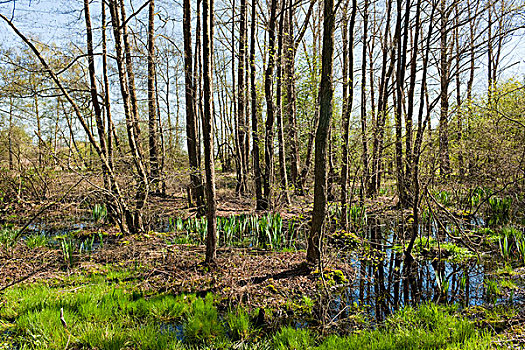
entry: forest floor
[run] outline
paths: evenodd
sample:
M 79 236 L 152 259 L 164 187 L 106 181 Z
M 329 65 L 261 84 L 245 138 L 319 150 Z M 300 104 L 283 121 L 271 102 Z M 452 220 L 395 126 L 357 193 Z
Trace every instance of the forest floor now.
M 149 232 L 141 235 L 122 236 L 116 227 L 101 224 L 82 226 L 91 213 L 80 197 L 66 203 L 55 203 L 35 219 L 31 229 L 52 228 L 59 236 L 40 241 L 24 235 L 23 239 L 13 242 L 3 239 L 0 251 L 0 349 L 37 348 L 108 348 L 164 348 L 174 338 L 179 347 L 220 348 L 319 348 L 363 349 L 486 348 L 516 349 L 525 347 L 525 307 L 518 297 L 514 302 L 463 307 L 423 304 L 422 312 L 406 316 L 407 311 L 395 313 L 384 320 L 375 320 L 369 307 L 350 303 L 334 315 L 331 305 L 343 301 L 344 289 L 359 282 L 360 277 L 355 261 L 341 258 L 340 250 L 329 250 L 320 267 L 310 267 L 305 264 L 304 244 L 291 249 L 272 250 L 246 247 L 219 247 L 217 265 L 204 267 L 204 245 L 184 243 L 182 233 L 163 229 L 167 218 L 194 216 L 194 212 L 186 208 L 185 192 L 181 190 L 168 197 L 153 197 L 147 213 Z M 108 323 L 121 321 L 109 317 L 100 323 L 94 322 L 98 316 L 80 317 L 81 312 L 64 301 L 81 290 L 96 295 L 91 289 L 99 285 L 124 292 L 133 303 L 138 299 L 152 302 L 161 296 L 213 296 L 213 306 L 221 315 L 218 322 L 228 323 L 227 330 L 194 334 L 188 344 L 190 324 L 196 314 L 194 301 L 189 301 L 191 310 L 177 316 L 162 315 L 150 320 L 130 311 L 131 322 L 153 324 L 158 335 L 165 321 L 177 329 L 176 335 L 168 334 L 167 342 L 142 346 L 139 340 L 122 339 L 121 345 L 112 346 L 108 339 L 117 336 L 118 330 L 108 333 Z M 254 214 L 252 199 L 238 197 L 229 189 L 218 192 L 219 216 Z M 20 203 L 11 208 L 7 220 L 20 227 L 47 203 Z M 367 204 L 367 213 L 406 218 L 408 213 L 395 211 L 395 198 L 385 196 Z M 293 205 L 285 209 L 277 208 L 285 222 L 294 217 L 307 218 L 311 207 L 311 197 L 295 197 Z M 244 310 L 250 317 L 248 332 L 232 336 L 233 325 L 225 321 L 232 310 Z M 30 312 L 47 310 L 53 300 L 55 309 L 51 321 L 53 332 L 38 324 L 48 322 L 38 318 L 27 324 L 22 323 Z M 67 249 L 63 233 L 72 227 L 77 243 L 93 237 L 91 249 Z M 515 268 L 505 272 L 513 282 L 508 289 L 515 295 L 521 295 L 524 283 L 522 270 Z M 26 305 L 37 292 L 31 288 L 49 287 L 43 301 Z M 99 339 L 85 330 L 88 321 L 91 327 L 107 327 Z M 60 329 L 57 311 L 63 307 L 68 328 Z M 128 332 L 130 325 L 126 323 L 121 332 Z M 300 333 L 307 329 L 315 332 L 308 335 Z M 335 333 L 340 340 L 325 337 Z M 284 326 L 291 326 L 291 334 L 286 333 Z M 119 306 L 123 320 L 126 309 Z M 425 314 L 427 306 L 433 316 Z

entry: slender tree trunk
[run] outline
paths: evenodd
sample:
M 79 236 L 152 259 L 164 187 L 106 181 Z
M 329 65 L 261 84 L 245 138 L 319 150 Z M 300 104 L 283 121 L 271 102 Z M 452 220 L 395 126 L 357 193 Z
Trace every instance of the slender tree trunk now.
M 197 147 L 197 157 L 199 168 L 201 170 L 201 139 L 200 134 L 202 129 L 199 126 L 203 119 L 203 99 L 202 78 L 203 74 L 202 65 L 202 54 L 201 35 L 202 31 L 201 18 L 202 18 L 201 14 L 202 0 L 197 0 L 196 25 L 196 34 L 195 53 L 196 59 L 194 71 L 195 79 L 194 78 L 195 90 L 194 95 L 196 99 L 196 110 L 197 114 L 196 123 L 196 127 L 197 135 L 196 133 Z
M 251 17 L 250 49 L 250 77 L 251 99 L 251 110 L 252 132 L 252 148 L 253 166 L 256 201 L 256 210 L 263 210 L 265 207 L 265 203 L 262 192 L 262 187 L 260 163 L 259 135 L 257 113 L 258 108 L 257 103 L 256 74 L 255 55 L 256 39 L 256 31 L 257 27 L 256 16 L 257 13 L 256 0 L 252 0 Z
M 248 155 L 246 152 L 246 144 L 245 146 L 247 130 L 245 94 L 245 67 L 246 57 L 247 37 L 246 33 L 247 27 L 246 23 L 247 9 L 246 0 L 241 0 L 240 7 L 240 24 L 239 39 L 238 62 L 237 100 L 237 121 L 238 133 L 237 131 L 238 141 L 239 159 L 240 163 L 238 168 L 239 174 L 238 191 L 240 194 L 244 194 L 246 190 L 246 182 Z
M 441 0 L 440 14 L 441 18 L 440 31 L 440 69 L 440 85 L 441 89 L 440 94 L 440 100 L 441 104 L 439 124 L 439 148 L 440 170 L 440 175 L 447 177 L 450 173 L 449 142 L 448 127 L 449 97 L 448 95 L 449 79 L 448 36 L 448 17 L 449 11 L 447 7 L 447 0 Z
M 348 152 L 349 140 L 349 131 L 350 119 L 353 105 L 354 83 L 354 76 L 353 72 L 354 66 L 354 52 L 353 48 L 354 42 L 354 33 L 357 10 L 357 0 L 352 0 L 352 8 L 349 25 L 349 31 L 347 21 L 348 1 L 346 2 L 343 14 L 343 104 L 342 126 L 343 136 L 341 170 L 341 206 L 343 211 L 342 224 L 343 228 L 348 229 L 347 215 L 348 209 L 347 197 L 348 197 L 347 189 L 349 173 L 348 166 L 349 156 Z
M 13 117 L 13 101 L 12 97 L 9 97 L 9 119 L 8 140 L 8 153 L 9 169 L 11 172 L 14 168 L 13 153 L 13 130 L 14 126 Z
M 406 146 L 405 145 L 406 159 L 406 168 L 405 172 L 406 188 L 410 188 L 410 182 L 412 175 L 412 171 L 414 158 L 413 145 L 413 141 L 412 141 L 414 132 L 413 127 L 413 116 L 415 103 L 414 99 L 416 83 L 417 65 L 417 57 L 419 50 L 419 38 L 421 23 L 420 15 L 421 13 L 421 0 L 417 0 L 416 7 L 415 23 L 413 44 L 412 45 L 412 55 L 410 61 L 410 76 L 407 101 L 407 112 L 405 118 Z
M 320 262 L 321 256 L 322 228 L 326 211 L 327 198 L 326 197 L 327 185 L 326 162 L 327 140 L 333 108 L 333 88 L 332 83 L 334 38 L 335 16 L 334 4 L 333 0 L 324 0 L 324 14 L 323 34 L 322 65 L 321 80 L 319 93 L 320 97 L 320 111 L 319 124 L 316 131 L 315 150 L 315 170 L 314 203 L 311 227 L 307 242 L 307 254 L 306 259 L 309 264 Z
M 107 50 L 106 23 L 106 5 L 104 1 L 101 2 L 102 24 L 102 66 L 103 72 L 104 94 L 104 104 L 106 116 L 107 138 L 107 154 L 109 167 L 113 170 L 114 166 L 113 151 L 113 134 L 115 133 L 115 129 L 114 124 L 112 120 L 111 108 L 110 103 L 110 93 L 108 73 Z
M 431 41 L 434 25 L 433 20 L 436 8 L 436 6 L 432 6 L 430 17 L 429 29 L 428 29 L 423 61 L 419 106 L 417 122 L 417 129 L 413 147 L 412 180 L 412 195 L 413 199 L 412 206 L 412 212 L 414 219 L 412 226 L 411 238 L 404 253 L 403 273 L 405 277 L 405 283 L 410 283 L 412 270 L 412 265 L 414 261 L 412 253 L 416 238 L 418 237 L 419 223 L 419 209 L 421 197 L 420 193 L 419 174 L 419 165 L 421 154 L 421 148 L 423 140 L 425 127 L 429 122 L 431 107 L 427 104 L 427 115 L 425 121 L 423 121 L 423 115 L 425 107 L 425 102 L 427 94 L 427 77 L 429 58 L 431 51 Z M 418 8 L 422 2 L 418 0 Z M 416 12 L 416 20 L 420 19 Z M 417 40 L 414 45 L 417 47 Z
M 277 63 L 277 82 L 276 93 L 277 107 L 276 114 L 278 134 L 279 161 L 280 183 L 281 193 L 283 194 L 285 203 L 290 205 L 290 198 L 288 190 L 288 182 L 286 164 L 283 118 L 283 99 L 282 95 L 283 75 L 283 71 L 282 67 L 283 61 L 283 55 L 282 51 L 283 47 L 283 36 L 285 13 L 285 6 L 286 2 L 283 0 L 281 8 L 281 14 L 279 22 L 278 42 Z
M 313 86 L 317 86 L 317 76 L 319 74 L 316 62 L 318 58 L 318 53 L 319 51 L 318 46 L 320 47 L 321 36 L 319 33 L 320 30 L 315 22 L 315 18 L 321 18 L 321 6 L 319 6 L 319 11 L 318 16 L 313 17 L 314 24 L 312 25 L 313 39 L 312 55 L 313 57 L 312 61 L 309 65 L 311 75 L 310 73 L 311 90 L 315 91 L 312 97 L 316 102 L 312 125 L 309 130 L 307 145 L 306 155 L 300 178 L 301 183 L 300 186 L 300 190 L 304 189 L 309 174 L 313 156 L 313 148 L 316 134 L 315 130 L 317 130 L 319 121 L 319 95 Z M 307 56 L 309 52 L 304 41 L 303 43 L 305 53 Z M 308 55 L 307 60 L 308 62 Z
M 456 58 L 456 104 L 457 133 L 458 153 L 458 163 L 460 179 L 463 180 L 465 173 L 464 161 L 463 152 L 463 141 L 462 143 L 463 135 L 463 109 L 464 111 L 461 95 L 461 73 L 460 69 L 461 61 L 461 55 L 458 53 L 461 51 L 459 38 L 460 16 L 459 10 L 457 2 L 454 6 L 455 10 L 455 27 L 454 32 L 455 46 L 457 51 Z
M 34 105 L 35 115 L 37 123 L 38 153 L 38 164 L 39 168 L 42 168 L 43 163 L 42 156 L 43 148 L 42 141 L 41 120 L 39 105 L 38 93 L 35 88 L 33 100 Z
M 206 264 L 216 263 L 216 247 L 217 243 L 216 220 L 215 175 L 214 161 L 213 118 L 213 82 L 212 78 L 213 36 L 213 0 L 203 0 L 202 18 L 203 30 L 203 95 L 204 99 L 203 132 L 205 167 L 206 180 L 207 224 L 206 253 Z
M 185 110 L 186 116 L 186 136 L 190 169 L 191 193 L 190 199 L 195 200 L 196 205 L 199 209 L 199 215 L 203 215 L 204 211 L 204 190 L 199 168 L 198 153 L 198 143 L 197 132 L 196 113 L 195 89 L 194 74 L 192 70 L 192 56 L 191 33 L 191 11 L 190 0 L 184 0 L 183 7 L 184 62 L 185 78 L 185 92 L 186 106 Z
M 386 28 L 382 44 L 382 61 L 377 108 L 376 121 L 373 132 L 372 155 L 372 169 L 368 192 L 370 196 L 375 196 L 380 188 L 381 176 L 381 170 L 383 143 L 387 113 L 389 90 L 389 82 L 394 70 L 395 63 L 396 47 L 397 43 L 395 40 L 389 47 L 392 5 L 392 1 L 388 0 L 387 4 L 385 29 Z M 390 55 L 390 61 L 387 59 Z
M 362 155 L 363 170 L 361 192 L 361 202 L 363 202 L 369 180 L 369 166 L 368 161 L 369 157 L 368 152 L 367 119 L 366 104 L 366 96 L 368 92 L 366 90 L 366 76 L 367 54 L 368 20 L 368 7 L 369 5 L 368 0 L 365 0 L 363 12 L 363 31 L 362 54 L 361 77 L 361 129 L 361 141 L 363 150 Z M 371 81 L 369 86 L 373 86 L 373 81 Z
M 116 58 L 120 85 L 126 119 L 126 128 L 128 135 L 128 139 L 135 167 L 137 171 L 138 182 L 135 209 L 126 213 L 126 220 L 130 231 L 134 233 L 142 231 L 142 225 L 141 210 L 147 200 L 149 190 L 147 174 L 140 148 L 140 137 L 139 133 L 137 100 L 135 94 L 135 88 L 129 43 L 127 39 L 127 35 L 125 11 L 117 2 L 119 0 L 111 0 L 110 5 L 110 10 L 113 24 Z M 119 5 L 120 7 L 120 16 L 119 13 Z
M 402 0 L 397 0 L 397 9 L 396 32 L 394 40 L 398 40 L 397 49 L 397 57 L 395 107 L 395 153 L 396 167 L 397 189 L 399 200 L 398 205 L 402 208 L 407 208 L 409 201 L 405 181 L 405 174 L 403 154 L 402 129 L 402 121 L 404 101 L 405 73 L 407 51 L 408 31 L 408 23 L 410 11 L 410 0 L 405 4 L 407 8 L 405 15 L 405 20 L 402 25 Z M 401 37 L 401 26 L 403 26 L 403 33 Z
M 149 0 L 148 29 L 148 131 L 150 172 L 150 180 L 152 189 L 155 193 L 160 194 L 160 181 L 161 173 L 159 149 L 159 127 L 157 119 L 157 106 L 155 78 L 156 77 L 155 58 L 155 29 L 154 25 L 155 5 L 154 0 Z
M 272 204 L 271 195 L 272 197 L 271 186 L 273 175 L 273 152 L 274 130 L 274 113 L 273 88 L 273 78 L 275 54 L 275 32 L 276 24 L 277 0 L 271 0 L 270 16 L 268 30 L 269 39 L 268 40 L 268 61 L 264 80 L 266 104 L 267 105 L 266 112 L 266 124 L 265 147 L 265 165 L 264 188 L 265 209 L 268 209 Z
M 94 59 L 92 30 L 91 20 L 89 4 L 89 0 L 84 0 L 84 10 L 87 33 L 88 70 L 89 71 L 90 89 L 91 99 L 93 106 L 95 120 L 99 137 L 100 148 L 105 158 L 107 158 L 108 152 L 106 137 L 106 132 L 102 115 L 102 110 L 98 98 L 98 97 Z M 111 190 L 112 184 L 109 175 L 110 169 L 106 168 L 106 165 L 110 165 L 111 163 L 102 162 L 102 168 L 104 185 L 107 190 Z M 107 209 L 114 210 L 113 199 L 111 196 L 107 196 L 105 200 Z
M 285 44 L 284 83 L 286 87 L 286 104 L 283 113 L 284 118 L 287 122 L 287 131 L 288 143 L 290 147 L 290 169 L 291 181 L 296 189 L 296 193 L 302 193 L 301 181 L 299 181 L 300 157 L 298 143 L 296 113 L 295 80 L 295 54 L 296 48 L 294 34 L 294 13 L 293 0 L 288 1 L 288 10 L 283 15 L 287 14 L 286 27 L 288 32 L 285 36 L 284 44 Z

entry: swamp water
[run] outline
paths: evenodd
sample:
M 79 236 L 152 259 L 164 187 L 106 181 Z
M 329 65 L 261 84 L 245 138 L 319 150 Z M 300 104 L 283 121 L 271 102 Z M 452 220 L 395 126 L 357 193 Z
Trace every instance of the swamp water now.
M 408 246 L 412 229 L 412 223 L 405 219 L 400 220 L 368 218 L 360 227 L 356 225 L 356 233 L 338 232 L 331 236 L 329 249 L 338 249 L 337 258 L 354 266 L 354 275 L 340 288 L 333 288 L 333 296 L 327 306 L 332 321 L 350 316 L 358 309 L 378 321 L 384 320 L 386 316 L 405 306 L 416 306 L 428 302 L 457 305 L 460 309 L 469 306 L 519 303 L 525 301 L 525 290 L 519 279 L 515 278 L 508 284 L 500 275 L 512 275 L 511 261 L 503 259 L 499 252 L 484 244 L 478 245 L 475 252 L 450 237 L 460 235 L 457 231 L 473 232 L 481 228 L 484 223 L 481 218 L 457 221 L 438 225 L 434 222 L 426 222 L 420 225 L 412 254 L 413 258 L 411 278 L 406 278 L 404 268 L 404 247 Z
M 403 306 L 416 305 L 427 302 L 455 304 L 461 307 L 489 304 L 499 304 L 525 301 L 522 285 L 510 288 L 502 288 L 498 284 L 496 271 L 502 266 L 501 257 L 497 252 L 475 252 L 453 241 L 444 229 L 455 235 L 455 226 L 451 223 L 439 226 L 433 221 L 420 224 L 413 252 L 414 259 L 412 276 L 410 284 L 404 276 L 403 247 L 409 240 L 411 225 L 404 219 L 382 219 L 370 217 L 352 226 L 355 233 L 338 231 L 328 236 L 326 246 L 341 261 L 353 266 L 353 276 L 331 276 L 330 296 L 326 306 L 331 319 L 336 320 L 351 316 L 357 309 L 379 321 Z M 304 249 L 308 225 L 296 219 L 283 220 L 278 214 L 255 216 L 244 215 L 219 218 L 219 245 L 280 250 L 287 249 Z M 68 238 L 77 250 L 96 251 L 104 241 L 103 237 L 94 233 L 90 237 L 77 236 L 78 232 L 95 230 L 97 226 L 95 221 L 86 219 L 69 225 L 55 226 L 44 223 L 30 225 L 24 235 L 25 239 L 34 235 L 45 235 L 50 245 L 64 248 L 63 242 Z M 156 232 L 174 232 L 186 239 L 170 242 L 175 243 L 203 244 L 206 230 L 205 221 L 200 219 L 185 220 L 169 218 L 158 221 L 152 228 Z M 485 225 L 481 218 L 460 220 L 461 230 L 472 231 Z

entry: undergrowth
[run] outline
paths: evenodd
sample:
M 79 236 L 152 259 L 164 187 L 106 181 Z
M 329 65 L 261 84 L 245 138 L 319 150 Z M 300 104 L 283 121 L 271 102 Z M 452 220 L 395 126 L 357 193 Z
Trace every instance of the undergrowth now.
M 490 347 L 492 341 L 491 334 L 479 331 L 472 322 L 459 316 L 454 308 L 427 304 L 417 308 L 405 308 L 390 316 L 383 325 L 343 337 L 335 335 L 323 338 L 313 330 L 286 326 L 275 332 L 265 332 L 255 326 L 255 315 L 242 308 L 219 312 L 216 299 L 210 293 L 203 299 L 194 295 L 146 294 L 135 287 L 137 280 L 129 279 L 130 271 L 111 271 L 108 275 L 72 276 L 61 281 L 50 281 L 28 285 L 22 285 L 6 290 L 3 296 L 4 303 L 0 311 L 0 348 L 41 349 L 91 348 L 96 349 L 187 349 L 191 348 L 320 349 L 485 349 Z M 60 319 L 61 309 L 66 323 L 65 328 Z

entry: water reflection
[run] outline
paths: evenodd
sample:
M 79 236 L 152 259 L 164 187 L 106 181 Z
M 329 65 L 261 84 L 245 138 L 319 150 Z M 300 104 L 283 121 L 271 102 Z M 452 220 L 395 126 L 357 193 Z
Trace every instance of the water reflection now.
M 402 221 L 387 221 L 369 217 L 367 224 L 359 233 L 364 239 L 362 246 L 344 253 L 340 257 L 353 265 L 357 276 L 341 294 L 331 308 L 334 316 L 341 312 L 339 318 L 349 314 L 340 311 L 349 305 L 355 305 L 367 309 L 377 321 L 381 321 L 389 314 L 405 305 L 417 305 L 424 302 L 445 303 L 455 303 L 462 307 L 482 304 L 495 301 L 485 291 L 486 280 L 490 278 L 489 274 L 491 266 L 487 262 L 479 264 L 475 258 L 456 261 L 440 249 L 425 247 L 414 255 L 411 272 L 405 272 L 403 247 L 408 243 L 411 226 Z M 425 223 L 419 226 L 418 234 L 422 242 L 430 242 L 430 240 L 445 242 L 449 241 L 448 236 L 431 224 Z M 497 302 L 503 302 L 500 298 Z

